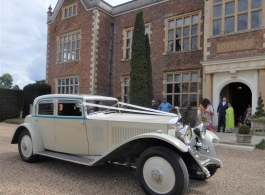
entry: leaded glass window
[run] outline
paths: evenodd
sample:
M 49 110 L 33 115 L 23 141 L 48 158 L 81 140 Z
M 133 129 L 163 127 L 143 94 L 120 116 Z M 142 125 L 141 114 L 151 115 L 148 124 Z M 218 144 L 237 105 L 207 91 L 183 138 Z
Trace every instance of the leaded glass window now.
M 228 2 L 226 1 L 228 0 L 214 0 L 213 3 L 213 35 L 218 35 L 220 34 L 234 32 L 249 29 L 262 27 L 262 4 L 263 0 L 232 0 Z
M 79 92 L 79 78 L 77 77 L 69 77 L 67 78 L 58 78 L 57 81 L 57 93 L 60 94 L 78 94 Z
M 123 49 L 124 55 L 124 59 L 130 59 L 131 57 L 131 48 L 132 44 L 133 32 L 133 28 L 128 29 L 124 30 L 124 51 Z M 150 26 L 148 25 L 146 25 L 144 30 L 145 34 L 151 35 L 150 34 Z M 149 38 L 150 40 L 150 35 Z
M 180 72 L 170 73 L 166 74 L 166 86 L 165 86 L 167 101 L 171 103 L 172 105 L 177 106 L 185 107 L 189 104 L 192 106 L 197 106 L 199 94 L 198 85 L 199 87 L 199 76 L 198 78 L 199 73 L 196 71 L 192 71 L 194 72 Z
M 75 4 L 71 5 L 68 6 L 63 8 L 64 12 L 63 10 L 63 19 L 64 19 L 77 15 L 77 5 Z
M 174 18 L 170 18 L 167 22 L 167 26 L 168 30 L 167 31 L 167 52 L 186 51 L 198 49 L 199 43 L 199 34 L 200 28 L 199 24 L 200 22 L 199 18 L 199 14 L 200 13 L 196 12 L 195 13 L 191 13 L 190 17 L 186 15 L 181 17 L 181 16 Z
M 59 39 L 58 50 L 59 48 L 58 58 L 58 62 L 64 62 L 69 61 L 76 60 L 80 59 L 80 50 L 81 32 L 75 32 L 69 34 L 60 36 Z

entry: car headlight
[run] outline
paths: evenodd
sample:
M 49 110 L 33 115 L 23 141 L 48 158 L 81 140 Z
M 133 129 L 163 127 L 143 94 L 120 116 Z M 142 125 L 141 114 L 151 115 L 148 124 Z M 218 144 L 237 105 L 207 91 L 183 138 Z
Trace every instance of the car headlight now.
M 202 122 L 201 124 L 195 127 L 194 127 L 193 131 L 195 134 L 197 136 L 202 139 L 206 138 L 205 137 L 206 132 L 206 128 L 204 124 Z
M 175 129 L 178 130 L 182 129 L 183 127 L 183 123 L 181 122 L 179 122 L 175 124 Z
M 190 127 L 191 126 L 185 125 L 182 129 L 178 130 L 177 128 L 175 134 L 177 138 L 181 139 L 185 144 L 190 144 L 190 143 L 192 139 L 192 131 Z

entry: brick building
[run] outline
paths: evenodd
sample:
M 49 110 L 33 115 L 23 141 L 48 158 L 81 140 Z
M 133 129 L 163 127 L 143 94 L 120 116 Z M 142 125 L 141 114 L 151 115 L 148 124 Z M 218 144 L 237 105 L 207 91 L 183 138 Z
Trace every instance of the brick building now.
M 212 101 L 215 109 L 222 96 L 227 96 L 232 103 L 238 103 L 238 97 L 243 104 L 250 101 L 255 109 L 259 90 L 265 98 L 265 88 L 263 80 L 265 79 L 265 0 L 157 0 L 135 0 L 113 7 L 102 0 L 59 0 L 53 11 L 49 8 L 47 19 L 48 28 L 47 47 L 47 65 L 46 80 L 52 87 L 52 93 L 80 93 L 104 95 L 116 97 L 123 101 L 128 102 L 130 62 L 130 55 L 134 20 L 138 9 L 143 9 L 146 30 L 150 38 L 154 93 L 155 99 L 160 101 L 164 96 L 175 106 L 185 107 L 189 103 L 196 109 L 200 96 L 207 97 Z M 239 97 L 235 90 L 241 88 L 244 93 Z M 236 105 L 236 110 L 245 109 L 241 106 Z
M 232 103 L 236 117 L 237 118 L 245 112 L 248 103 L 252 105 L 252 114 L 256 111 L 258 97 L 260 91 L 264 100 L 265 96 L 265 0 L 210 0 L 205 1 L 204 34 L 203 59 L 202 64 L 204 72 L 203 79 L 203 92 L 204 96 L 212 100 L 213 105 L 216 110 L 218 104 L 222 97 L 226 96 L 228 101 Z M 217 114 L 214 118 L 215 125 L 217 122 Z
M 204 0 L 159 0 L 155 1 L 147 0 L 129 2 L 115 7 L 113 7 L 103 1 L 97 0 L 92 1 L 84 0 L 59 0 L 53 12 L 48 11 L 48 38 L 47 61 L 47 81 L 52 87 L 52 93 L 78 93 L 95 94 L 118 97 L 123 101 L 127 101 L 129 84 L 130 62 L 130 54 L 132 38 L 132 32 L 136 13 L 139 8 L 143 9 L 146 32 L 150 35 L 151 52 L 153 75 L 154 95 L 157 100 L 161 100 L 163 96 L 167 97 L 169 101 L 176 105 L 184 105 L 191 101 L 196 107 L 201 91 L 202 66 L 200 62 L 203 58 L 203 23 L 202 19 L 204 3 Z M 173 35 L 178 34 L 179 38 Z

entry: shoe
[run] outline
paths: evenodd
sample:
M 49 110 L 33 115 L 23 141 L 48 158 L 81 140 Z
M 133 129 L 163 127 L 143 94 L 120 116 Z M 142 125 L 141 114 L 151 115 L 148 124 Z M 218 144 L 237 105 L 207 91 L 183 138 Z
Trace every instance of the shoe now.
M 221 132 L 219 131 L 221 130 L 217 131 L 217 132 Z

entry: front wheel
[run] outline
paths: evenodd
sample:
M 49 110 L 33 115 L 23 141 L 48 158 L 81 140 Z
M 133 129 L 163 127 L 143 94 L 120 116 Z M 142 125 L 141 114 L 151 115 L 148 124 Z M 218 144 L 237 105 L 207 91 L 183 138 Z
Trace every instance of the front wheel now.
M 185 164 L 178 154 L 174 152 L 171 149 L 163 147 L 158 146 L 152 147 L 148 149 L 142 153 L 137 164 L 137 173 L 138 179 L 143 190 L 148 194 L 157 195 L 162 194 L 171 195 L 180 195 L 185 194 L 188 186 L 189 180 L 188 172 Z
M 33 146 L 31 137 L 29 132 L 27 131 L 29 130 L 23 130 L 20 135 L 19 138 L 19 140 L 18 147 L 20 155 L 23 161 L 28 162 L 33 162 L 37 160 L 38 156 L 33 154 Z

